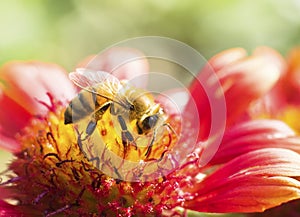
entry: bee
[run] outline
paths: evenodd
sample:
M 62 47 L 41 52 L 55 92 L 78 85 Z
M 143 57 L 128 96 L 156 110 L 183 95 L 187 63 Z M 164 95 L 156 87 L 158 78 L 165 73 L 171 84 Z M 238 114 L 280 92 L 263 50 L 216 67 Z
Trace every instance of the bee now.
M 112 117 L 115 117 L 121 130 L 121 136 L 120 136 L 125 151 L 128 144 L 134 144 L 137 150 L 137 147 L 133 133 L 140 135 L 152 136 L 145 155 L 147 157 L 150 155 L 152 146 L 156 139 L 158 130 L 162 126 L 167 125 L 165 122 L 167 117 L 160 104 L 156 103 L 152 94 L 131 85 L 125 81 L 120 81 L 113 75 L 103 71 L 92 71 L 85 69 L 78 69 L 68 75 L 71 81 L 82 89 L 79 93 L 69 104 L 64 114 L 64 124 L 71 124 L 76 123 L 89 116 L 90 120 L 86 128 L 86 134 L 90 137 L 96 128 L 98 122 L 106 112 L 109 112 Z M 128 128 L 128 125 L 133 126 L 131 132 Z

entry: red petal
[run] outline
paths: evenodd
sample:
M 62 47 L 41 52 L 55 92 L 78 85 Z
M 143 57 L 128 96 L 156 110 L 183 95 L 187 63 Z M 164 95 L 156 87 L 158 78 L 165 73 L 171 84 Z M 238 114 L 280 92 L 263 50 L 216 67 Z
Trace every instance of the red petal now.
M 247 56 L 247 52 L 242 48 L 233 48 L 224 51 L 218 54 L 217 54 L 210 59 L 208 63 L 209 63 L 210 67 L 212 67 L 213 71 L 217 72 L 221 70 L 224 67 L 235 62 L 244 58 Z M 205 68 L 204 70 L 210 70 Z M 207 65 L 206 67 L 208 67 Z
M 201 134 L 200 139 L 206 139 L 209 133 L 210 129 L 214 124 L 211 118 L 223 108 L 218 106 L 215 108 L 218 101 L 221 105 L 222 96 L 224 93 L 226 100 L 227 118 L 226 120 L 228 125 L 236 121 L 238 116 L 245 111 L 252 101 L 256 100 L 270 90 L 280 77 L 281 71 L 283 71 L 285 65 L 283 60 L 279 54 L 273 50 L 268 48 L 258 48 L 251 57 L 244 57 L 244 52 L 235 49 L 226 51 L 212 58 L 209 63 L 217 65 L 211 67 L 208 65 L 200 72 L 197 78 L 200 82 L 195 80 L 191 86 L 190 89 L 193 99 L 190 100 L 191 103 L 195 102 L 197 106 L 200 117 L 201 126 L 200 133 Z M 234 58 L 231 59 L 231 51 Z M 217 70 L 215 74 L 213 69 Z M 221 86 L 218 85 L 220 81 Z
M 260 212 L 266 209 L 280 205 L 281 203 L 300 198 L 300 182 L 292 177 L 300 177 L 300 155 L 290 150 L 277 148 L 270 148 L 250 152 L 234 159 L 207 177 L 201 182 L 195 183 L 193 188 L 187 190 L 196 195 L 195 198 L 185 203 L 185 207 L 191 209 L 203 212 Z
M 25 216 L 15 208 L 17 207 L 12 205 L 11 205 L 1 200 L 0 201 L 0 217 L 16 217 Z
M 13 100 L 3 93 L 1 89 L 0 90 L 0 134 L 10 137 L 14 137 L 15 134 L 26 125 L 32 116 L 30 113 L 19 104 Z
M 35 211 L 34 206 L 18 205 L 20 206 L 14 205 L 12 205 L 2 200 L 0 200 L 0 217 L 25 217 L 40 216 L 40 214 L 36 209 Z
M 265 48 L 264 49 L 260 49 L 254 53 L 254 55 L 248 58 L 238 61 L 234 64 L 229 65 L 223 68 L 218 74 L 226 98 L 227 106 L 227 122 L 232 123 L 236 118 L 236 116 L 244 112 L 247 108 L 251 102 L 261 97 L 271 89 L 278 80 L 285 66 L 281 57 L 279 57 L 279 54 L 273 50 Z
M 7 136 L 5 136 L 5 134 L 2 130 L 1 128 L 0 131 L 0 147 L 4 149 L 13 153 L 16 152 L 20 151 L 21 146 L 20 145 L 16 140 L 11 137 Z
M 267 93 L 267 95 L 255 102 L 255 104 L 249 109 L 250 116 L 254 117 L 258 116 L 267 115 L 275 117 L 286 109 L 287 103 L 295 103 L 299 104 L 300 102 L 299 98 L 300 88 L 300 49 L 295 47 L 290 53 L 287 59 L 287 70 L 282 73 L 280 80 L 276 85 L 271 91 Z
M 3 90 L 5 95 L 7 95 L 32 114 L 44 114 L 47 110 L 38 100 L 42 101 L 46 103 L 51 104 L 48 96 L 47 95 L 48 91 L 55 99 L 65 102 L 72 98 L 75 94 L 75 90 L 72 84 L 69 80 L 66 73 L 63 69 L 56 65 L 47 63 L 33 61 L 31 62 L 12 62 L 5 65 L 0 69 L 0 76 L 4 81 L 4 86 Z
M 217 97 L 215 93 L 219 90 L 220 84 L 215 81 L 215 85 L 210 85 L 208 81 L 213 79 L 218 80 L 215 73 L 217 72 L 227 65 L 232 63 L 245 57 L 246 53 L 245 49 L 238 48 L 234 48 L 222 52 L 216 55 L 209 60 L 207 65 L 201 70 L 196 79 L 195 78 L 189 89 L 192 96 L 192 98 L 187 105 L 185 112 L 187 113 L 191 113 L 190 109 L 191 107 L 193 111 L 194 104 L 196 105 L 200 119 L 201 125 L 199 135 L 199 139 L 203 140 L 207 138 L 209 134 L 212 122 L 211 112 L 212 106 L 217 107 L 223 108 L 225 104 L 223 97 Z
M 280 121 L 272 120 L 255 120 L 238 124 L 225 132 L 223 140 L 217 152 L 214 157 L 210 162 L 210 165 L 221 164 L 227 162 L 232 159 L 248 152 L 264 148 L 283 148 L 290 149 L 299 153 L 300 153 L 300 138 L 296 137 L 294 132 L 287 125 Z
M 106 71 L 111 73 L 121 80 L 129 80 L 136 86 L 142 88 L 146 88 L 147 84 L 148 76 L 147 74 L 149 69 L 148 62 L 144 55 L 140 52 L 134 49 L 129 48 L 113 47 L 97 55 L 92 56 L 88 57 L 84 60 L 78 64 L 78 67 L 82 67 L 94 70 Z

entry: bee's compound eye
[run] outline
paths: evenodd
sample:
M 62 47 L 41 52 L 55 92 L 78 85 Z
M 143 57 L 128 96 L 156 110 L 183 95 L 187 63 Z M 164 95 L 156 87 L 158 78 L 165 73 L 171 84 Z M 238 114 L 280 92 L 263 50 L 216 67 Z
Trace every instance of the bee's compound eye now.
M 156 124 L 158 120 L 158 116 L 156 115 L 151 115 L 153 116 L 149 116 L 145 118 L 142 122 L 143 131 L 144 130 L 149 130 L 153 128 Z
M 135 106 L 132 104 L 130 104 L 129 108 L 131 111 L 135 110 Z

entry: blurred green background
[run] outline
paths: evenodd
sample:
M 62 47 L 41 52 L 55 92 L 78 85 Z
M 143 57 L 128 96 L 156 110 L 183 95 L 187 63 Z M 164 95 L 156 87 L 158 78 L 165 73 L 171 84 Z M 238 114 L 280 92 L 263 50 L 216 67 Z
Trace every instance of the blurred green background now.
M 277 49 L 284 54 L 292 47 L 300 43 L 300 0 L 262 0 L 258 1 L 248 0 L 212 0 L 208 1 L 200 0 L 179 1 L 171 0 L 146 0 L 142 1 L 136 0 L 125 1 L 93 0 L 82 1 L 74 0 L 45 0 L 41 1 L 33 0 L 11 0 L 0 2 L 0 26 L 1 30 L 0 39 L 0 65 L 9 60 L 20 59 L 35 59 L 59 63 L 68 70 L 72 70 L 78 61 L 90 54 L 97 53 L 108 46 L 125 39 L 138 36 L 153 35 L 170 37 L 186 43 L 200 52 L 207 58 L 220 51 L 232 47 L 241 46 L 250 51 L 258 45 L 267 45 Z
M 143 0 L 113 1 L 105 0 L 97 1 L 88 0 L 84 1 L 74 0 L 12 0 L 6 1 L 2 0 L 0 4 L 0 65 L 10 60 L 38 60 L 58 63 L 69 71 L 73 69 L 78 61 L 91 54 L 96 53 L 113 44 L 132 37 L 153 35 L 169 37 L 184 42 L 199 51 L 204 57 L 208 58 L 225 49 L 238 46 L 243 47 L 250 51 L 256 47 L 262 45 L 270 46 L 278 50 L 284 55 L 293 47 L 300 44 L 300 0 L 262 0 L 258 1 L 248 0 L 212 0 L 208 1 L 200 0 L 179 1 L 171 0 Z M 0 156 L 1 170 L 11 156 L 4 152 Z

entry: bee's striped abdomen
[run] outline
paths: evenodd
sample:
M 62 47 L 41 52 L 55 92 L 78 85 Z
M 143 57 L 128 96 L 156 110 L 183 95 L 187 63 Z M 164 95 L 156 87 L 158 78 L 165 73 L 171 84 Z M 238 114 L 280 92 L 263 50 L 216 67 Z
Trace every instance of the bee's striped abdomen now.
M 74 123 L 90 115 L 99 108 L 99 104 L 97 101 L 97 95 L 94 93 L 89 92 L 85 90 L 82 90 L 70 103 L 66 110 L 64 114 L 65 119 L 63 123 L 68 124 Z

